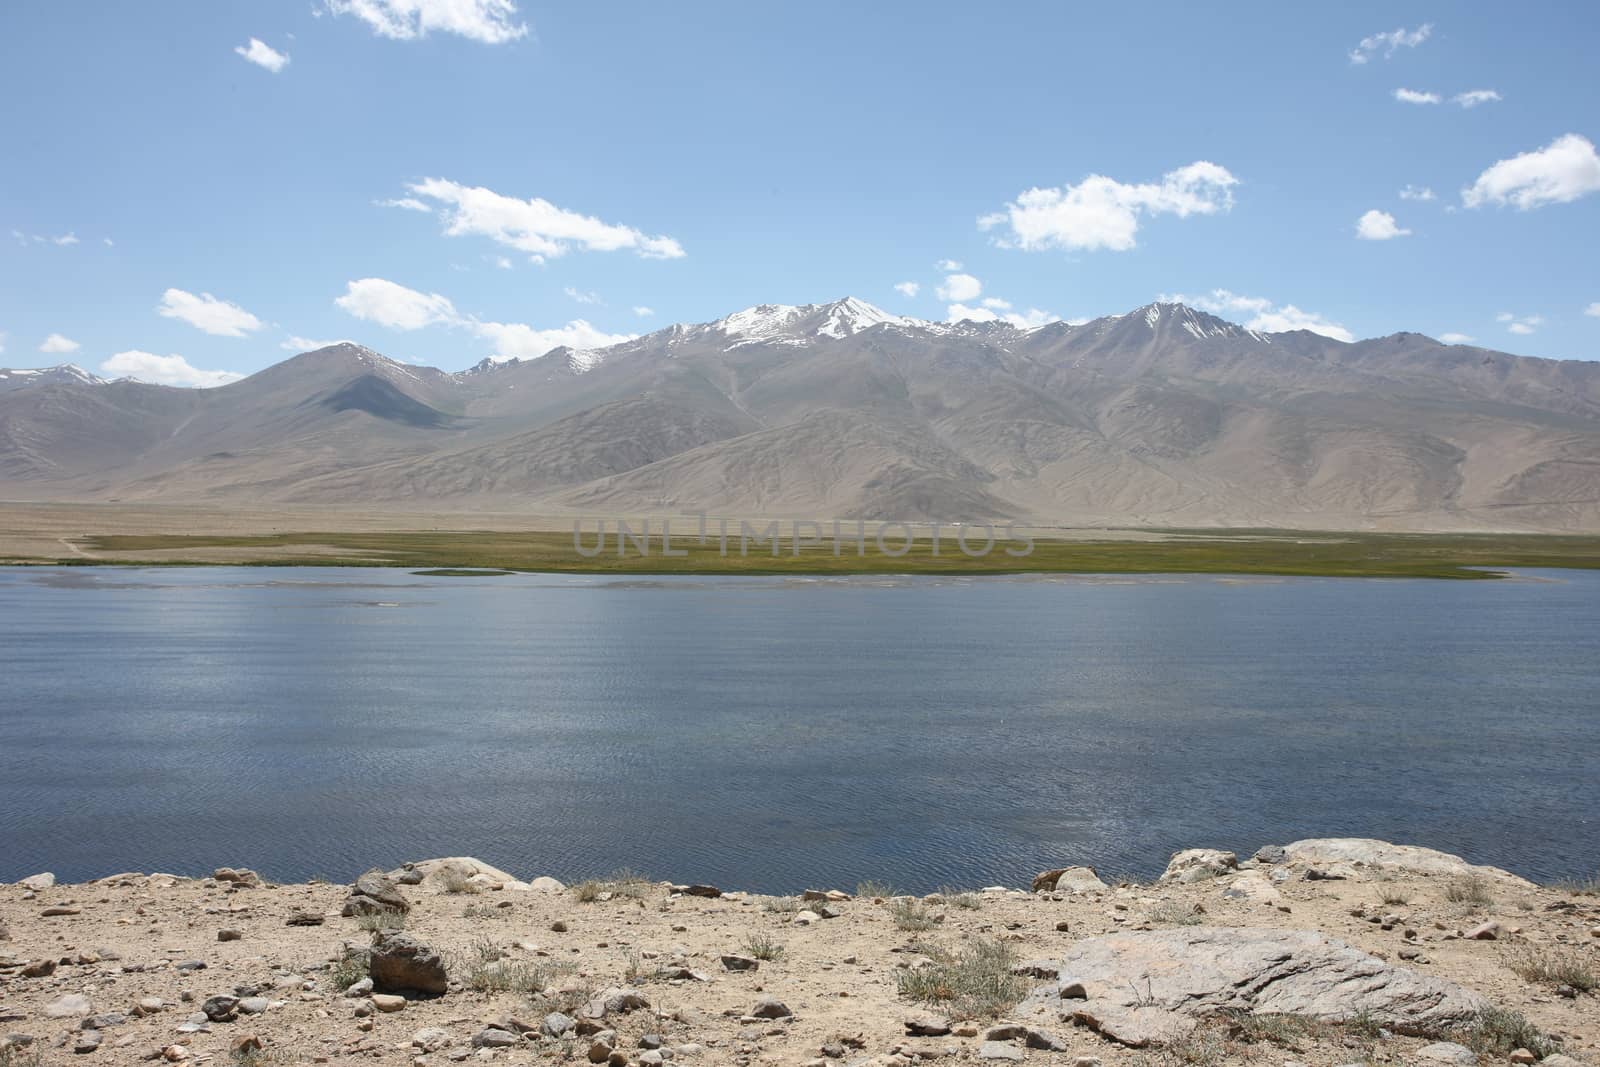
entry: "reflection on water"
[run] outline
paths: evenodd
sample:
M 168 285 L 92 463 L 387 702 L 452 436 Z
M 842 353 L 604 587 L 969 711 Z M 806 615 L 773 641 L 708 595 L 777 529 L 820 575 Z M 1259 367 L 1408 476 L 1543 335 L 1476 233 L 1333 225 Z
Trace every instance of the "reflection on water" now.
M 658 877 L 775 891 L 877 878 L 908 889 L 1023 882 L 1043 868 L 1086 862 L 1108 872 L 1156 873 L 1172 849 L 1205 844 L 1242 850 L 1309 835 L 1363 835 L 1434 845 L 1542 879 L 1600 869 L 1591 792 L 1600 743 L 1600 573 L 1543 572 L 1506 582 L 1241 579 L 1175 576 L 646 578 L 552 575 L 447 578 L 365 568 L 21 569 L 0 571 L 0 881 L 47 869 L 71 880 L 131 869 L 195 872 L 244 863 L 277 878 L 350 877 L 368 865 L 467 853 L 520 873 L 573 878 L 628 866 Z

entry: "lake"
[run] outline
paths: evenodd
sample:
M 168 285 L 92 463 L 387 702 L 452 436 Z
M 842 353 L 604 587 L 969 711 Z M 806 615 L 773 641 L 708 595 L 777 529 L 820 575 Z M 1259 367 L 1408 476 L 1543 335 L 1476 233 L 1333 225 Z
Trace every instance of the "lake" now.
M 1306 836 L 1370 836 L 1446 849 L 1541 880 L 1600 871 L 1595 789 L 1600 777 L 1600 572 L 1539 571 L 1502 581 L 1136 578 L 620 578 L 525 574 L 462 579 L 366 568 L 202 568 L 175 569 L 0 569 L 0 882 L 48 869 L 68 881 L 132 870 L 201 874 L 221 865 L 252 866 L 274 880 L 349 879 L 366 868 L 443 855 L 473 855 L 518 874 L 577 879 L 628 867 L 652 877 L 771 892 L 882 881 L 908 891 L 1026 882 L 1045 867 L 1091 863 L 1104 875 L 1159 873 L 1170 851 L 1196 845 L 1252 851 Z

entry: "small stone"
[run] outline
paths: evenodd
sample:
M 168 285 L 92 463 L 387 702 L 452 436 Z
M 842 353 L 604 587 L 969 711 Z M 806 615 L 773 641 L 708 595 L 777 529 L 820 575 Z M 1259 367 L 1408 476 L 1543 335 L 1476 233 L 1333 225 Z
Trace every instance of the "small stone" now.
M 404 1010 L 406 1006 L 406 999 L 401 996 L 391 994 L 373 993 L 370 998 L 373 1005 L 379 1012 L 388 1013 L 394 1013 Z
M 45 959 L 32 962 L 24 966 L 20 972 L 24 977 L 35 978 L 48 977 L 55 972 L 58 963 L 53 959 Z
M 100 1047 L 102 1036 L 97 1029 L 79 1032 L 73 1046 L 73 1052 L 77 1054 L 85 1054 L 94 1052 Z
M 752 957 L 730 953 L 720 956 L 721 962 L 726 970 L 738 972 L 758 970 L 760 961 Z
M 563 933 L 568 932 L 569 926 L 565 921 L 557 920 L 551 924 L 550 929 L 552 932 Z
M 212 876 L 215 881 L 227 883 L 242 888 L 255 888 L 262 885 L 262 880 L 255 871 L 248 869 L 237 869 L 226 867 L 215 869 Z
M 451 1046 L 454 1042 L 453 1037 L 449 1031 L 438 1027 L 431 1027 L 419 1030 L 414 1033 L 411 1040 L 412 1046 L 425 1052 L 434 1052 Z
M 552 1038 L 561 1038 L 576 1028 L 576 1020 L 562 1012 L 553 1012 L 546 1015 L 540 1024 L 540 1032 Z
M 80 994 L 66 994 L 45 1005 L 43 1011 L 48 1018 L 62 1018 L 91 1015 L 93 1011 L 93 1004 L 87 996 Z
M 498 1027 L 490 1026 L 483 1029 L 473 1036 L 471 1045 L 481 1048 L 499 1048 L 510 1047 L 520 1044 L 522 1039 L 516 1034 Z
M 82 913 L 79 908 L 68 906 L 54 906 L 43 909 L 40 914 L 44 917 L 55 917 L 74 916 Z
M 750 1013 L 752 1017 L 759 1019 L 781 1019 L 794 1017 L 792 1011 L 782 1002 L 774 998 L 764 998 L 757 1003 Z
M 1417 1050 L 1416 1055 L 1421 1058 L 1430 1062 L 1463 1065 L 1475 1065 L 1478 1061 L 1477 1053 L 1461 1045 L 1450 1042 L 1436 1042 Z
M 1056 922 L 1054 927 L 1057 932 L 1070 932 L 1070 923 L 1064 919 L 1060 921 Z
M 1501 923 L 1491 920 L 1481 924 L 1465 934 L 1466 939 L 1477 940 L 1497 940 L 1501 929 Z
M 905 1017 L 904 1024 L 907 1035 L 921 1037 L 935 1037 L 948 1035 L 951 1031 L 950 1021 L 943 1016 L 928 1012 L 919 1012 Z
M 243 936 L 243 932 L 235 928 L 224 928 L 217 931 L 217 940 L 220 942 L 228 942 L 241 940 Z
M 357 998 L 369 996 L 373 992 L 374 984 L 371 978 L 367 977 L 359 980 L 343 990 L 343 995 L 352 998 Z
M 322 914 L 303 910 L 296 910 L 287 917 L 285 925 L 293 927 L 307 927 L 320 926 L 324 924 L 325 918 Z
M 1523 1065 L 1536 1063 L 1537 1057 L 1529 1050 L 1525 1048 L 1518 1048 L 1510 1053 L 1508 1058 L 1511 1063 Z
M 208 1020 L 215 1022 L 225 1022 L 234 1018 L 239 1008 L 239 998 L 226 995 L 217 995 L 209 998 L 202 1003 L 202 1011 Z
M 703 884 L 672 886 L 672 892 L 684 895 L 707 898 L 717 898 L 722 896 L 722 891 L 715 886 Z
M 154 996 L 140 998 L 137 1004 L 137 1013 L 146 1015 L 158 1013 L 165 1007 L 162 998 Z
M 164 1047 L 162 1051 L 162 1058 L 169 1062 L 179 1062 L 187 1059 L 190 1054 L 189 1049 L 185 1046 L 181 1044 L 173 1044 Z
M 1010 1043 L 994 1041 L 985 1041 L 979 1047 L 977 1055 L 981 1059 L 1020 1062 L 1024 1060 L 1024 1053 L 1022 1049 Z
M 20 879 L 17 884 L 33 891 L 38 892 L 53 887 L 56 882 L 56 876 L 50 872 L 43 872 Z

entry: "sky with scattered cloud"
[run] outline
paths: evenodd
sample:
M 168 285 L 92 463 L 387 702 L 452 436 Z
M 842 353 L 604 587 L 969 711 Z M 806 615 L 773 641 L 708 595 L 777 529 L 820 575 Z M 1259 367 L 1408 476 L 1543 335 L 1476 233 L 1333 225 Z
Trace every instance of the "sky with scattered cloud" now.
M 1036 324 L 1119 313 L 1168 294 L 1257 330 L 1312 329 L 1343 340 L 1415 329 L 1446 341 L 1551 357 L 1600 358 L 1600 278 L 1592 269 L 1592 234 L 1600 231 L 1600 82 L 1590 72 L 1600 17 L 1584 5 L 1549 6 L 1536 20 L 1485 5 L 1355 3 L 1283 13 L 1258 0 L 1225 20 L 1178 1 L 1134 11 L 1023 0 L 1009 10 L 1005 61 L 978 43 L 994 36 L 989 12 L 942 1 L 917 11 L 817 0 L 806 22 L 829 27 L 825 64 L 783 9 L 715 0 L 683 7 L 489 0 L 316 0 L 271 6 L 175 0 L 165 5 L 111 5 L 87 22 L 65 5 L 25 5 L 0 31 L 0 89 L 31 104 L 12 121 L 11 166 L 1 169 L 0 328 L 7 365 L 63 362 L 180 385 L 216 385 L 332 339 L 352 339 L 399 358 L 458 370 L 485 358 L 532 357 L 559 343 L 587 348 L 762 303 L 811 303 L 855 295 L 902 316 Z M 952 93 L 948 71 L 982 69 Z

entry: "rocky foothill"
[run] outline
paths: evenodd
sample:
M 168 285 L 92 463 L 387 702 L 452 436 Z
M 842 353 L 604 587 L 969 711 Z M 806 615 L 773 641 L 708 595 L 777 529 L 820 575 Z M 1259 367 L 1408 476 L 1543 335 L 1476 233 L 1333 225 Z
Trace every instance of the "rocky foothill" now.
M 1028 888 L 994 887 L 913 897 L 872 885 L 775 897 L 619 876 L 569 887 L 547 876 L 524 881 L 472 858 L 442 858 L 360 875 L 352 885 L 276 884 L 246 868 L 221 868 L 205 879 L 131 872 L 66 886 L 46 872 L 0 888 L 0 1067 L 65 1063 L 293 1064 L 356 1061 L 380 1064 L 841 1065 L 1014 1062 L 1061 1066 L 1254 1063 L 1267 1065 L 1600 1064 L 1600 895 L 1594 882 L 1547 887 L 1437 851 L 1360 839 L 1317 839 L 1264 848 L 1248 859 L 1210 848 L 1178 852 L 1157 882 L 1108 884 L 1091 867 L 1067 865 L 1040 873 Z

